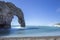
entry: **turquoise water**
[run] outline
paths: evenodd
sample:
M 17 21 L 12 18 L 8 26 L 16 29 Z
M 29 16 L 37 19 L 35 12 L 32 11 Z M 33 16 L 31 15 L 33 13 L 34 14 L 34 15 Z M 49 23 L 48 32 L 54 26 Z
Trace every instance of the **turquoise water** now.
M 52 27 L 48 26 L 28 26 L 23 29 L 21 28 L 14 28 L 7 30 L 0 30 L 0 36 L 10 36 L 14 35 L 15 36 L 16 35 L 17 36 L 21 35 L 19 36 L 36 36 L 34 35 L 39 36 L 50 36 L 48 35 L 52 36 L 56 36 L 54 35 L 59 36 L 60 36 L 59 32 L 60 34 L 60 27 L 56 27 L 50 26 Z M 3 32 L 2 33 L 2 31 L 3 31 Z

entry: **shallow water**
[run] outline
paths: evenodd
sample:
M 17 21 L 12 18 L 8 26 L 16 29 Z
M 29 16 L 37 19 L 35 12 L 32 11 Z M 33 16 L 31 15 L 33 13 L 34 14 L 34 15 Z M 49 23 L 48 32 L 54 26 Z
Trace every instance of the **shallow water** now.
M 24 36 L 34 36 L 32 35 L 36 36 L 34 35 L 39 36 L 50 36 L 48 35 L 52 36 L 56 36 L 54 35 L 60 36 L 59 32 L 60 34 L 60 27 L 55 27 L 51 26 L 53 27 L 45 26 L 28 26 L 23 29 L 21 28 L 14 28 L 6 30 L 2 29 L 4 30 L 0 30 L 0 36 L 12 36 L 13 35 L 20 36 L 18 35 L 22 36 L 26 35 Z

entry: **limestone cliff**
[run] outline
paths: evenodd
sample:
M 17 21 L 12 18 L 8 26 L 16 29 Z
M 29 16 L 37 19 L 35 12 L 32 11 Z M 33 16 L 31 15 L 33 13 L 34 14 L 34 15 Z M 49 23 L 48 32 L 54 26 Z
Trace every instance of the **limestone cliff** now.
M 1 28 L 4 24 L 4 28 L 10 28 L 11 26 L 11 22 L 13 18 L 14 14 L 15 15 L 17 16 L 19 20 L 18 21 L 21 25 L 21 27 L 25 27 L 24 15 L 23 14 L 22 10 L 14 5 L 13 3 L 9 2 L 0 1 L 0 26 Z

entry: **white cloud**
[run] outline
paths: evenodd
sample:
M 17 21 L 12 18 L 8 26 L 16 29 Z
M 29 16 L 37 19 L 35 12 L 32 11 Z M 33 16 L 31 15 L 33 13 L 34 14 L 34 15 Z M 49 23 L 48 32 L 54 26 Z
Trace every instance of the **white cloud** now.
M 60 13 L 60 8 L 59 8 L 55 11 L 58 13 Z

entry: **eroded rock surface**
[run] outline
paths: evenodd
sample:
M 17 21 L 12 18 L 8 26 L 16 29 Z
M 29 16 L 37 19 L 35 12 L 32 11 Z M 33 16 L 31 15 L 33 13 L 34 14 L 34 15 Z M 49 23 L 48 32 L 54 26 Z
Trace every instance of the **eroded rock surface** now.
M 15 15 L 19 18 L 18 19 L 19 24 L 21 24 L 21 27 L 25 27 L 24 15 L 23 14 L 22 10 L 14 5 L 13 3 L 9 2 L 0 1 L 0 28 L 11 28 L 11 23 L 14 15 Z

